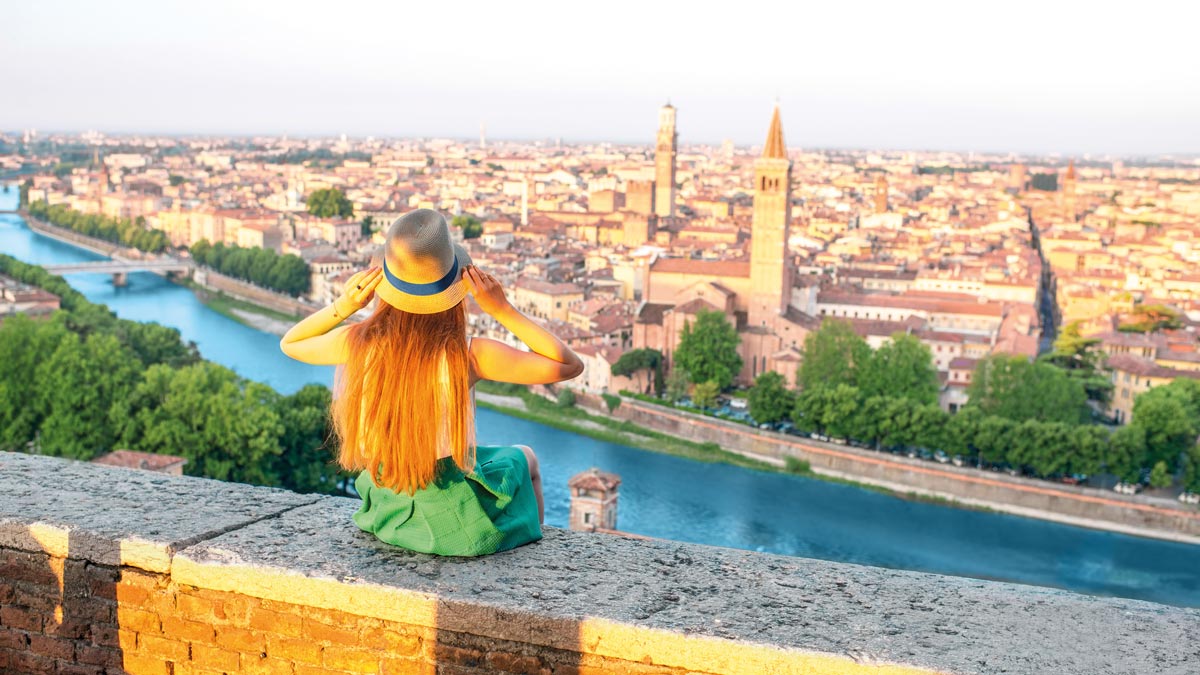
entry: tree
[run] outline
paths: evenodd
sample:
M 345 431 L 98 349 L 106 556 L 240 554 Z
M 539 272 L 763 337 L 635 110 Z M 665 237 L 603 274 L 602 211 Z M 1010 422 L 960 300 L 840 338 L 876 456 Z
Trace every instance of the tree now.
M 858 386 L 866 397 L 874 395 L 909 398 L 920 403 L 936 403 L 940 389 L 940 383 L 930 349 L 911 334 L 895 333 L 890 340 L 872 353 L 857 376 Z
M 464 239 L 471 239 L 480 237 L 483 230 L 482 225 L 479 220 L 469 215 L 463 214 L 452 217 L 450 226 L 462 229 Z
M 576 395 L 573 390 L 564 387 L 560 389 L 557 395 L 557 405 L 561 408 L 569 408 L 575 406 L 576 402 Z
M 1151 487 L 1160 489 L 1170 487 L 1173 481 L 1171 474 L 1167 468 L 1167 464 L 1163 461 L 1159 461 L 1154 465 L 1149 477 L 1149 483 Z
M 375 232 L 374 224 L 374 220 L 373 216 L 367 216 L 361 221 L 360 228 L 360 235 L 365 238 L 370 236 Z
M 1185 458 L 1182 483 L 1186 491 L 1196 493 L 1200 493 L 1200 444 L 1192 446 L 1188 451 Z
M 184 469 L 188 474 L 263 485 L 278 485 L 280 481 L 276 471 L 282 450 L 279 441 L 284 431 L 277 409 L 280 395 L 266 385 L 241 379 L 227 368 L 206 361 L 175 370 L 163 365 L 155 365 L 146 370 L 136 388 L 114 406 L 113 419 L 119 422 L 119 433 L 123 445 L 132 449 L 183 456 L 189 460 Z
M 783 376 L 773 371 L 768 371 L 759 375 L 749 392 L 748 397 L 749 413 L 754 420 L 759 423 L 774 423 L 782 420 L 790 414 L 794 405 L 794 395 L 786 388 Z
M 1011 438 L 1017 425 L 1013 420 L 993 415 L 986 416 L 980 421 L 974 443 L 978 449 L 980 459 L 991 465 L 998 465 L 1008 461 L 1007 455 L 1011 444 Z
M 1107 471 L 1127 482 L 1131 482 L 1136 479 L 1140 467 L 1145 466 L 1146 448 L 1146 433 L 1144 428 L 1131 424 L 1119 428 L 1111 435 L 1104 465 Z
M 639 393 L 647 393 L 653 383 L 654 375 L 662 368 L 663 356 L 660 351 L 647 348 L 640 348 L 624 352 L 611 367 L 612 375 L 627 377 L 637 374 L 637 385 Z
M 39 395 L 40 382 L 37 378 L 38 365 L 48 360 L 68 334 L 63 321 L 35 322 L 23 314 L 18 314 L 4 320 L 0 327 L 0 450 L 23 451 L 35 437 L 45 417 L 49 402 Z
M 683 368 L 693 382 L 715 381 L 720 389 L 728 388 L 744 364 L 737 352 L 740 340 L 735 327 L 730 324 L 722 312 L 701 310 L 696 315 L 695 326 L 686 321 L 674 358 L 675 366 Z
M 680 367 L 676 367 L 671 369 L 666 382 L 666 393 L 669 401 L 673 403 L 681 399 L 687 395 L 692 383 L 687 371 Z
M 1149 333 L 1164 329 L 1176 329 L 1180 327 L 1179 313 L 1175 310 L 1160 304 L 1145 305 L 1139 304 L 1134 307 L 1130 322 L 1119 325 L 1118 330 L 1125 332 L 1132 332 Z
M 353 217 L 353 205 L 341 190 L 334 188 L 325 188 L 316 190 L 307 198 L 307 209 L 310 214 L 320 218 L 331 218 L 336 217 L 348 219 Z
M 836 437 L 846 437 L 855 425 L 855 413 L 859 405 L 859 390 L 843 383 L 831 386 L 818 386 L 802 390 L 796 398 L 796 402 L 793 412 L 793 419 L 797 427 L 809 431 L 824 432 Z
M 847 432 L 849 437 L 868 443 L 876 449 L 880 449 L 882 438 L 886 424 L 884 420 L 887 413 L 887 409 L 892 399 L 881 396 L 872 396 L 867 398 L 857 407 L 848 424 Z
M 1101 355 L 1097 348 L 1101 341 L 1097 338 L 1086 338 L 1081 335 L 1079 322 L 1075 321 L 1064 327 L 1053 343 L 1053 351 L 1041 356 L 1038 360 L 1061 369 L 1070 377 L 1079 381 L 1084 387 L 1088 400 L 1094 402 L 1100 407 L 1105 407 L 1111 399 L 1113 385 L 1110 378 L 1100 368 Z
M 945 442 L 942 449 L 951 454 L 970 458 L 978 461 L 979 451 L 976 442 L 976 438 L 979 433 L 979 428 L 985 417 L 984 413 L 976 407 L 966 407 L 949 418 L 945 432 Z
M 40 431 L 39 450 L 48 454 L 87 461 L 114 448 L 114 434 L 109 418 L 113 402 L 124 399 L 136 383 L 140 370 L 137 358 L 121 345 L 115 336 L 107 333 L 96 333 L 82 340 L 77 334 L 69 333 L 60 340 L 57 347 L 47 360 L 40 364 L 36 372 L 38 407 L 46 413 Z
M 329 423 L 330 390 L 322 385 L 308 384 L 294 394 L 279 398 L 276 409 L 283 431 L 279 439 L 281 451 L 276 460 L 274 471 L 283 487 L 294 491 L 309 493 L 340 494 L 339 480 L 350 475 L 336 464 L 336 447 Z
M 1066 472 L 1073 474 L 1096 474 L 1105 470 L 1106 456 L 1111 439 L 1111 435 L 1105 428 L 1094 425 L 1081 425 L 1074 428 L 1071 432 Z
M 622 400 L 619 396 L 607 393 L 602 393 L 601 397 L 604 401 L 609 413 L 613 413 L 620 405 Z
M 824 320 L 819 329 L 807 335 L 804 342 L 803 359 L 798 370 L 798 384 L 802 390 L 822 385 L 833 386 L 840 384 L 857 386 L 859 372 L 871 357 L 871 349 L 863 339 L 856 334 L 850 322 L 837 319 Z
M 1019 422 L 1031 419 L 1043 421 L 1056 421 L 1075 424 L 1087 421 L 1090 417 L 1086 394 L 1081 383 L 1068 377 L 1063 371 L 1046 363 L 1032 362 L 1024 357 L 994 354 L 980 361 L 976 367 L 972 382 L 968 388 L 969 406 L 979 407 L 985 414 L 1001 416 Z
M 183 184 L 187 180 L 182 176 L 173 174 L 169 174 L 169 186 L 175 187 Z
M 1137 396 L 1134 402 L 1132 425 L 1143 428 L 1145 432 L 1148 465 L 1163 461 L 1170 470 L 1178 466 L 1183 452 L 1193 445 L 1200 430 L 1200 382 L 1180 378 L 1167 385 L 1156 387 Z
M 720 391 L 720 384 L 715 380 L 709 380 L 695 385 L 692 394 L 692 400 L 696 407 L 703 409 L 711 408 L 715 405 L 716 399 Z

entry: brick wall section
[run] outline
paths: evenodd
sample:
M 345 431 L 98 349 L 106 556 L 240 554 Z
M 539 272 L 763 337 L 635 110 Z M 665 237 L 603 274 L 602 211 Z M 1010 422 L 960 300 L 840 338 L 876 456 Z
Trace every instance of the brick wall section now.
M 606 672 L 645 675 L 692 672 L 664 666 L 656 666 L 413 625 L 174 583 L 168 575 L 0 547 L 0 672 L 76 675 L 176 675 L 229 673 L 314 675 L 355 673 L 483 675 L 493 673 L 528 675 L 599 675 Z

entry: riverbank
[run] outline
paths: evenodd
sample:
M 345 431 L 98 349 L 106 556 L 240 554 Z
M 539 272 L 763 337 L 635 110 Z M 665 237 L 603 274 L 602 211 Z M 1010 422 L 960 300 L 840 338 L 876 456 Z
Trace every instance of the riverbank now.
M 627 397 L 610 415 L 576 406 L 564 408 L 532 392 L 514 394 L 506 385 L 482 382 L 481 405 L 498 412 L 597 439 L 701 461 L 722 462 L 758 470 L 795 474 L 885 494 L 902 499 L 975 511 L 997 512 L 1129 535 L 1200 545 L 1200 537 L 1182 528 L 1172 529 L 1153 517 L 1194 518 L 1200 515 L 1181 509 L 1127 502 L 1099 494 L 1099 490 L 1068 492 L 1052 486 L 1035 485 L 1028 479 L 994 476 L 967 468 L 960 477 L 945 467 L 927 467 L 919 460 L 877 457 L 842 446 L 776 439 L 749 429 L 734 432 L 754 437 L 753 451 L 738 443 L 692 440 L 696 430 L 710 425 L 707 419 L 683 414 L 681 426 L 690 428 L 686 434 L 652 429 L 627 419 L 629 408 L 644 406 Z M 983 491 L 964 488 L 983 486 Z M 1092 507 L 1081 511 L 1080 504 Z
M 697 461 L 722 463 L 769 472 L 797 475 L 867 490 L 906 500 L 976 511 L 995 511 L 987 505 L 960 502 L 947 495 L 906 489 L 903 485 L 886 485 L 859 481 L 850 475 L 814 470 L 808 462 L 794 458 L 784 459 L 742 451 L 731 451 L 713 443 L 697 443 L 635 425 L 628 421 L 591 413 L 577 406 L 563 408 L 531 391 L 518 395 L 507 385 L 485 381 L 476 384 L 476 404 L 500 413 L 602 441 L 616 443 L 643 450 L 676 456 Z
M 282 337 L 296 322 L 297 317 L 229 295 L 221 291 L 208 288 L 190 280 L 180 279 L 175 282 L 192 290 L 199 301 L 218 313 L 251 328 Z
M 807 468 L 796 464 L 789 472 L 782 462 L 724 450 L 716 443 L 698 443 L 677 438 L 629 423 L 591 414 L 577 407 L 560 407 L 548 400 L 530 392 L 521 395 L 515 394 L 503 384 L 481 381 L 476 386 L 476 405 L 508 415 L 554 428 L 600 440 L 704 462 L 720 462 L 746 468 L 804 474 Z

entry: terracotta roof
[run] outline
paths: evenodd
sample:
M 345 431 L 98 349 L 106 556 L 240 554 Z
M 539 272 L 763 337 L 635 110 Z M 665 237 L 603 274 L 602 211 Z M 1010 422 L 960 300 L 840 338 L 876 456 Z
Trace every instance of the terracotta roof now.
M 673 307 L 673 305 L 662 303 L 656 303 L 644 302 L 638 310 L 635 323 L 647 324 L 662 325 L 664 312 Z
M 700 298 L 696 298 L 681 305 L 675 306 L 672 310 L 673 312 L 691 315 L 697 314 L 701 311 L 722 311 L 718 307 Z
M 1159 378 L 1164 379 L 1185 378 L 1200 380 L 1200 372 L 1182 370 L 1161 366 L 1150 360 L 1126 354 L 1121 354 L 1108 357 L 1106 364 L 1110 370 L 1125 372 L 1140 376 Z
M 126 450 L 116 450 L 91 460 L 91 463 L 160 472 L 186 464 L 188 460 L 182 457 Z
M 608 491 L 616 490 L 622 480 L 615 474 L 600 471 L 597 467 L 593 467 L 588 470 L 575 475 L 568 482 L 569 488 L 576 489 Z
M 737 261 L 698 260 L 683 258 L 659 258 L 651 266 L 651 272 L 677 274 L 687 274 L 710 277 L 750 277 L 750 263 Z
M 957 357 L 949 362 L 949 368 L 953 370 L 969 370 L 973 371 L 978 363 L 977 359 L 965 357 Z
M 550 295 L 558 295 L 581 294 L 584 290 L 576 284 L 568 283 L 555 283 L 543 281 L 526 277 L 517 278 L 517 280 L 513 286 L 534 292 Z

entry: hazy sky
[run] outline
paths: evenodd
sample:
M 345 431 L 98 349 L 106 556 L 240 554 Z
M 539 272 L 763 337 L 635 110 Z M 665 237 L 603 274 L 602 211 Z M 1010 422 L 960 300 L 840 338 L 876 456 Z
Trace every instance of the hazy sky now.
M 4 7 L 0 43 L 0 128 L 208 133 L 325 134 L 476 137 L 483 121 L 490 137 L 653 142 L 658 107 L 669 97 L 678 109 L 681 142 L 762 143 L 775 99 L 780 102 L 789 146 L 1137 154 L 1200 152 L 1200 59 L 1193 6 L 1144 0 L 1112 4 L 1056 0 L 985 2 L 828 2 L 812 3 L 608 1 L 604 2 L 318 2 L 251 0 L 234 2 L 26 0 Z

